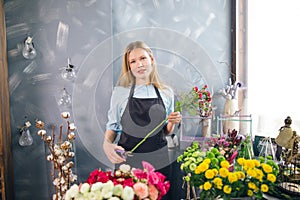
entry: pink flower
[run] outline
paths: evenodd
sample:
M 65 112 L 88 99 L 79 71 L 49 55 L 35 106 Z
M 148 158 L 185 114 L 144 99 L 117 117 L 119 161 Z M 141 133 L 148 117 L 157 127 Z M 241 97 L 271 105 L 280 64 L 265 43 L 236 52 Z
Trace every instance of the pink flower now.
M 159 193 L 155 186 L 153 185 L 149 185 L 149 189 L 148 187 L 149 192 L 149 196 L 150 200 L 156 200 L 158 197 L 158 193 Z
M 158 176 L 158 172 L 151 172 L 147 174 L 147 179 L 149 183 L 149 184 L 153 184 L 154 185 L 158 184 L 159 180 L 160 182 L 160 177 Z
M 167 194 L 168 190 L 170 189 L 170 185 L 169 181 L 167 181 L 163 183 L 161 182 L 159 182 L 156 186 L 160 193 L 159 194 L 158 200 L 160 200 L 163 196 Z
M 139 198 L 140 199 L 144 199 L 144 198 L 148 197 L 149 193 L 148 192 L 148 187 L 145 183 L 139 182 L 137 182 L 137 183 L 133 185 L 133 189 L 135 193 Z
M 234 152 L 229 159 L 229 163 L 232 164 L 235 159 L 238 155 L 238 151 L 237 150 L 235 151 Z
M 136 178 L 141 179 L 146 179 L 147 178 L 147 174 L 143 171 L 145 170 L 137 169 L 132 169 L 132 172 Z
M 157 177 L 158 177 L 160 182 L 164 182 L 164 181 L 166 177 L 166 176 L 159 172 L 156 172 Z
M 154 172 L 155 170 L 155 168 L 149 163 L 145 161 L 142 161 L 142 163 L 144 170 L 146 170 L 148 172 Z

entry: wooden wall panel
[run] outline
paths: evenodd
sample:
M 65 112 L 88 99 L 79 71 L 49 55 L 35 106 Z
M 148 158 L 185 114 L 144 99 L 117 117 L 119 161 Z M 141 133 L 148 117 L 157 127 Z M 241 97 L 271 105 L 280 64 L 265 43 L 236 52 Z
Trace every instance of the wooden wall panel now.
M 4 1 L 0 0 L 0 115 L 0 155 L 3 159 L 4 171 L 4 181 L 6 200 L 14 200 L 13 193 L 13 163 L 11 147 L 11 131 L 10 124 L 9 97 L 8 74 L 7 62 L 6 39 L 6 32 L 4 12 Z

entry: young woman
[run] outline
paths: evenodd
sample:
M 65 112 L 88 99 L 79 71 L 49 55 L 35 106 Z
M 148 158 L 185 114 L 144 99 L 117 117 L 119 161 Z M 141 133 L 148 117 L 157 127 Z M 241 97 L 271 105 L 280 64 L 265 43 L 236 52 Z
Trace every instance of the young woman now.
M 108 117 L 103 148 L 108 159 L 115 164 L 127 163 L 136 168 L 141 168 L 141 163 L 143 160 L 150 163 L 159 171 L 168 177 L 170 172 L 170 162 L 168 158 L 168 152 L 167 143 L 165 136 L 171 133 L 174 129 L 175 124 L 181 123 L 181 114 L 178 112 L 174 112 L 174 95 L 172 89 L 166 85 L 160 80 L 152 51 L 143 41 L 136 41 L 129 44 L 125 50 L 123 59 L 122 70 L 119 78 L 117 87 L 114 88 L 111 99 L 111 104 L 108 113 Z M 134 150 L 131 156 L 124 157 L 117 153 L 119 151 L 131 151 Z M 145 137 L 145 141 L 138 145 Z M 153 132 L 149 137 L 145 136 Z M 119 135 L 119 139 L 116 141 L 117 135 Z

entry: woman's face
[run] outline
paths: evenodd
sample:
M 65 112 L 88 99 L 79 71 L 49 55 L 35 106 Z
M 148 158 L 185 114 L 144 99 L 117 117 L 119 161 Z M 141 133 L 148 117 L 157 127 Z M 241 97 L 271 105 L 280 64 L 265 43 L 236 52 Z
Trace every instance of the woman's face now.
M 133 74 L 136 78 L 136 84 L 139 84 L 148 83 L 150 74 L 151 74 L 152 70 L 152 65 L 153 59 L 146 50 L 145 50 L 141 48 L 138 48 L 134 49 L 129 53 L 128 58 L 130 68 Z

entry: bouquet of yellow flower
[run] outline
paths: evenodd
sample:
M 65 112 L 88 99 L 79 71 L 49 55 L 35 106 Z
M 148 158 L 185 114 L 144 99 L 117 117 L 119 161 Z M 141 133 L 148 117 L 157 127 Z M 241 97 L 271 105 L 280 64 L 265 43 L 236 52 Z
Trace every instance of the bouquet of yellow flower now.
M 200 199 L 209 199 L 222 198 L 226 200 L 235 197 L 245 197 L 243 196 L 255 197 L 258 199 L 262 199 L 263 193 L 268 192 L 270 188 L 275 186 L 276 178 L 279 172 L 279 167 L 272 159 L 265 160 L 265 158 L 255 159 L 250 159 L 238 158 L 232 170 L 230 170 L 230 164 L 216 147 L 206 152 L 202 152 L 197 142 L 194 142 L 192 146 L 187 148 L 185 152 L 178 157 L 177 161 L 181 163 L 181 169 L 187 173 L 185 180 L 193 187 L 197 187 L 200 191 Z

